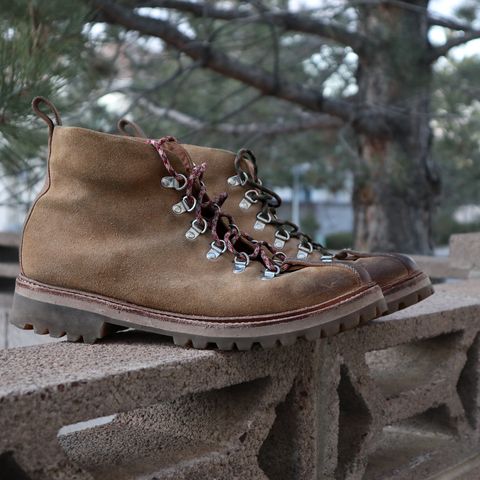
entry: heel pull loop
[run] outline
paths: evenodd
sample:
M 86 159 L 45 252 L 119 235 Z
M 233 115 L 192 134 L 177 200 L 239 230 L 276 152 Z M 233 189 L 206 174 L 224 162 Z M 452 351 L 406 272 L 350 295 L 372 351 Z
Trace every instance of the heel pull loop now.
M 61 126 L 62 124 L 61 118 L 59 112 L 51 101 L 41 96 L 38 96 L 33 99 L 32 104 L 32 108 L 36 115 L 40 118 L 45 121 L 49 129 L 49 133 L 50 137 L 52 136 L 54 127 L 57 126 Z M 45 104 L 54 116 L 54 120 L 46 113 L 43 112 L 40 108 L 41 104 Z
M 136 123 L 125 118 L 123 118 L 118 121 L 117 126 L 118 130 L 124 135 L 127 136 L 143 138 L 148 138 L 142 128 Z M 133 135 L 132 133 L 133 130 Z

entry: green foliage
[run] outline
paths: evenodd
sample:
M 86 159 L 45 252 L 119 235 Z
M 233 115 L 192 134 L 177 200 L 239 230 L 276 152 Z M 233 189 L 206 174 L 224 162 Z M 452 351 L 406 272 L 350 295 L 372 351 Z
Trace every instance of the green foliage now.
M 88 23 L 89 8 L 81 0 L 51 0 L 44 2 L 37 0 L 0 0 L 0 63 L 2 73 L 0 77 L 0 167 L 2 175 L 18 178 L 21 174 L 23 186 L 17 192 L 12 192 L 13 200 L 18 202 L 27 201 L 23 194 L 35 186 L 42 174 L 40 167 L 46 156 L 47 132 L 46 125 L 32 114 L 31 103 L 33 97 L 39 95 L 47 97 L 54 101 L 60 111 L 77 118 L 76 123 L 82 124 L 82 118 L 78 119 L 78 114 L 105 76 L 96 59 L 100 44 L 91 38 Z M 98 119 L 106 115 L 95 103 L 92 112 Z
M 302 231 L 310 236 L 314 239 L 316 238 L 316 234 L 320 226 L 318 220 L 313 212 L 308 212 L 307 214 L 303 215 L 300 222 Z
M 456 16 L 469 23 L 475 21 L 478 17 L 480 6 L 477 0 L 468 0 L 461 4 L 457 7 L 455 12 Z
M 11 128 L 25 119 L 30 107 L 31 98 L 35 95 L 54 96 L 62 89 L 86 67 L 87 54 L 80 55 L 86 39 L 83 33 L 87 11 L 82 2 L 54 1 L 44 2 L 28 0 L 20 0 L 13 2 L 5 0 L 0 0 L 0 10 L 2 14 L 0 21 L 0 60 L 3 72 L 0 81 L 1 124 Z M 77 13 L 72 16 L 72 10 Z
M 433 121 L 433 126 L 436 136 L 433 153 L 441 169 L 443 181 L 443 193 L 440 212 L 452 211 L 454 207 L 472 203 L 480 204 L 480 101 L 480 88 L 477 83 L 480 75 L 480 57 L 474 56 L 458 61 L 450 59 L 445 66 L 437 70 L 435 78 L 434 105 L 436 114 Z
M 351 248 L 354 241 L 352 232 L 340 232 L 327 235 L 325 242 L 325 246 L 330 249 L 334 250 L 338 250 L 346 248 Z
M 433 232 L 434 240 L 436 245 L 447 245 L 449 242 L 450 236 L 454 234 L 476 232 L 480 232 L 480 222 L 462 224 L 457 222 L 451 215 L 444 213 L 436 217 L 433 227 Z

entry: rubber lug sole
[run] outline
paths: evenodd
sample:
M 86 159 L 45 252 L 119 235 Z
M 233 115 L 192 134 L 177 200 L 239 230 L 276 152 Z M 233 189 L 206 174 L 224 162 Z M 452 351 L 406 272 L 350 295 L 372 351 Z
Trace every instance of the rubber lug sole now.
M 426 274 L 422 274 L 412 279 L 409 279 L 396 286 L 389 291 L 384 292 L 388 310 L 384 315 L 387 315 L 414 305 L 426 299 L 434 293 L 434 289 L 429 278 Z
M 170 337 L 176 345 L 198 349 L 215 348 L 222 350 L 251 350 L 256 344 L 266 349 L 281 345 L 292 345 L 299 339 L 313 340 L 338 334 L 364 324 L 382 315 L 387 308 L 379 287 L 372 287 L 351 301 L 346 301 L 337 307 L 341 310 L 330 312 L 320 312 L 307 317 L 270 324 L 249 326 L 238 323 L 232 326 L 213 325 L 207 322 L 192 322 L 192 326 L 179 323 L 172 324 L 171 319 L 159 320 L 150 325 L 140 324 L 142 317 L 124 315 L 124 318 L 114 318 L 119 313 L 115 310 L 110 311 L 112 316 L 107 315 L 104 305 L 101 313 L 52 302 L 67 301 L 59 295 L 48 297 L 49 302 L 32 298 L 16 291 L 10 320 L 12 324 L 23 329 L 31 329 L 40 334 L 49 334 L 54 337 L 59 338 L 67 335 L 67 341 L 93 343 L 118 330 L 132 328 L 155 333 Z M 175 328 L 179 330 L 189 329 L 192 331 L 174 331 Z

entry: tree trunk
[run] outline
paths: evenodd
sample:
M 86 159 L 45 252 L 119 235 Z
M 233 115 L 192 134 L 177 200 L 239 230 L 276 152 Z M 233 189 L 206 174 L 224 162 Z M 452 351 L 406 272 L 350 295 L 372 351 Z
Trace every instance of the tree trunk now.
M 439 189 L 439 179 L 431 155 L 430 103 L 432 68 L 426 57 L 430 47 L 428 40 L 428 26 L 425 13 L 386 2 L 379 5 L 361 7 L 359 26 L 363 33 L 378 43 L 360 58 L 357 76 L 359 91 L 359 114 L 357 122 L 385 122 L 382 126 L 382 133 L 374 135 L 357 133 L 360 162 L 355 173 L 353 200 L 355 217 L 355 248 L 369 251 L 398 251 L 408 253 L 431 254 L 433 249 L 432 234 L 432 215 Z M 361 106 L 378 106 L 380 115 L 362 119 Z M 428 7 L 428 0 L 409 0 L 410 6 Z M 382 112 L 397 112 L 396 119 L 383 120 Z

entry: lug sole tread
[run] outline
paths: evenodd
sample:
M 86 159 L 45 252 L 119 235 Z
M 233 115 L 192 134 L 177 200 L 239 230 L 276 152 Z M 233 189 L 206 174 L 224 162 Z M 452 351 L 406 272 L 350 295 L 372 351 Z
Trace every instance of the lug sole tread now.
M 428 285 L 397 300 L 392 302 L 387 301 L 387 305 L 388 309 L 383 315 L 387 315 L 404 309 L 416 304 L 424 300 L 433 294 L 434 290 L 432 286 Z
M 383 301 L 378 301 L 366 307 L 343 318 L 318 326 L 312 327 L 305 331 L 278 334 L 260 338 L 217 338 L 179 333 L 173 333 L 169 335 L 175 345 L 197 349 L 217 349 L 223 351 L 249 351 L 257 345 L 264 349 L 269 349 L 278 346 L 291 346 L 301 339 L 309 341 L 330 337 L 342 332 L 348 331 L 365 324 L 382 315 L 385 305 Z M 105 321 L 105 317 L 95 316 L 91 320 L 85 319 L 79 322 L 72 322 L 72 327 L 68 328 L 66 320 L 60 327 L 58 319 L 53 314 L 50 319 L 45 313 L 42 319 L 29 317 L 27 321 L 19 321 L 18 318 L 23 318 L 21 310 L 10 322 L 21 329 L 29 330 L 33 329 L 36 334 L 49 335 L 54 338 L 61 338 L 65 336 L 69 342 L 80 342 L 92 344 L 116 331 L 127 328 Z M 80 317 L 83 312 L 78 310 Z

